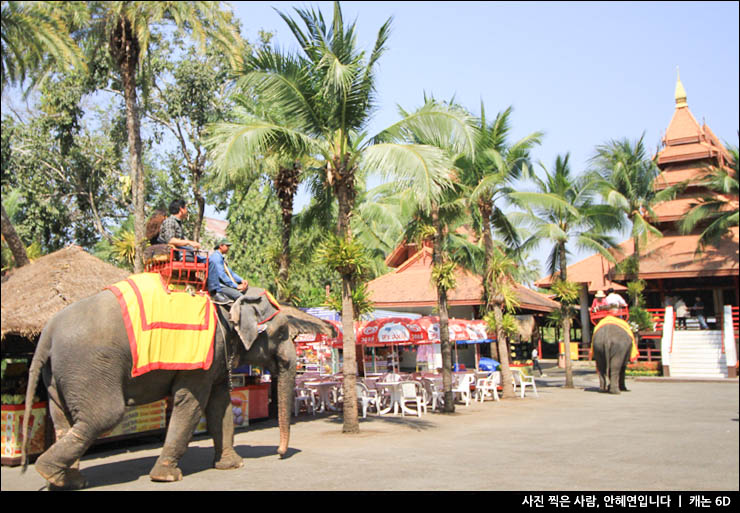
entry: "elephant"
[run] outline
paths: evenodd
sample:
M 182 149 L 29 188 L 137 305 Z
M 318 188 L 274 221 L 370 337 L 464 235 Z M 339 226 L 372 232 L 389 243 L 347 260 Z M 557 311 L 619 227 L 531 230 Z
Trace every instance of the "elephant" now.
M 618 395 L 621 391 L 629 391 L 625 385 L 625 371 L 630 359 L 633 341 L 631 333 L 625 327 L 615 324 L 606 324 L 595 331 L 592 338 L 593 356 L 596 362 L 600 383 L 600 391 Z
M 79 489 L 88 485 L 79 470 L 79 459 L 101 434 L 115 427 L 122 419 L 125 407 L 146 404 L 171 396 L 173 407 L 162 451 L 150 473 L 152 481 L 177 481 L 183 478 L 177 463 L 185 452 L 202 415 L 206 416 L 208 433 L 214 439 L 214 467 L 218 469 L 235 469 L 242 466 L 242 459 L 233 448 L 234 425 L 230 394 L 230 369 L 246 364 L 257 365 L 269 370 L 273 379 L 277 378 L 277 407 L 280 438 L 278 454 L 283 459 L 288 447 L 297 358 L 293 339 L 299 333 L 321 333 L 337 336 L 330 324 L 290 306 L 281 305 L 260 331 L 255 313 L 259 305 L 241 298 L 231 305 L 216 305 L 218 319 L 213 344 L 213 358 L 209 368 L 193 370 L 153 370 L 132 378 L 132 356 L 119 302 L 111 290 L 105 290 L 68 306 L 49 320 L 42 332 L 30 367 L 23 432 L 28 432 L 29 406 L 41 374 L 48 389 L 50 413 L 56 434 L 56 442 L 36 460 L 35 469 L 50 483 L 50 488 Z M 25 442 L 22 452 L 23 472 L 27 469 Z

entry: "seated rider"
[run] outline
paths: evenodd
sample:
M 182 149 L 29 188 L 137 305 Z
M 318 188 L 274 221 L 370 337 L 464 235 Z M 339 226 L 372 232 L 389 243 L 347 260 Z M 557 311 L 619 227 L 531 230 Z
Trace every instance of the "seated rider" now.
M 185 239 L 183 233 L 182 220 L 187 217 L 188 211 L 188 207 L 184 200 L 180 199 L 176 199 L 171 202 L 169 206 L 169 217 L 163 221 L 161 225 L 157 242 L 161 244 L 168 244 L 174 246 L 179 249 L 185 250 L 186 260 L 192 262 L 194 251 L 201 248 L 200 243 L 196 241 Z M 180 251 L 175 251 L 175 260 L 181 260 Z M 202 256 L 197 256 L 197 262 L 205 262 L 206 258 Z
M 594 298 L 593 302 L 591 306 L 591 311 L 594 312 L 605 309 L 608 305 L 605 294 L 603 290 L 598 290 Z
M 239 298 L 248 288 L 248 282 L 240 277 L 236 272 L 230 270 L 226 264 L 224 257 L 228 252 L 231 242 L 226 239 L 222 239 L 217 244 L 214 251 L 209 256 L 209 265 L 207 283 L 208 291 L 212 298 L 218 301 L 235 300 Z
M 606 298 L 606 302 L 611 310 L 616 310 L 624 308 L 628 306 L 626 302 L 622 297 L 622 296 L 615 292 L 613 288 L 608 289 L 608 294 Z

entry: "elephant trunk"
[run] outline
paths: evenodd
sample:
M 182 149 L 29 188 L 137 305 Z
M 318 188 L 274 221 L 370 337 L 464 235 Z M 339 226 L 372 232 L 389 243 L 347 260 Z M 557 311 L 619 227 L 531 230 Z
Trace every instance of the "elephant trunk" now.
M 285 456 L 289 445 L 291 415 L 293 403 L 296 370 L 295 363 L 293 365 L 281 368 L 278 375 L 277 397 L 278 411 L 278 420 L 280 436 L 280 442 L 278 452 L 281 458 Z

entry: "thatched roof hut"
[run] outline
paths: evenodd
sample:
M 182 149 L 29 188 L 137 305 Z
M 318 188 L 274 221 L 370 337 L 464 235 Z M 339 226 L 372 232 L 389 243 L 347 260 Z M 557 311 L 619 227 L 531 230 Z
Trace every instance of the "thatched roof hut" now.
M 52 316 L 70 304 L 101 291 L 105 287 L 129 277 L 130 272 L 116 267 L 93 256 L 78 246 L 72 245 L 40 258 L 30 264 L 11 271 L 2 279 L 1 292 L 1 305 L 0 338 L 4 352 L 13 351 L 9 347 L 19 343 L 27 349 L 27 343 L 21 343 L 20 338 L 34 343 L 45 325 Z

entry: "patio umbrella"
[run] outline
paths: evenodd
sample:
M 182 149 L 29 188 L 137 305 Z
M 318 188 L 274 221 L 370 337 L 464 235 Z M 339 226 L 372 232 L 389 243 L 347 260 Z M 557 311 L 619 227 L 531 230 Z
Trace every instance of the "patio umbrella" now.
M 417 321 L 417 319 L 411 319 L 404 317 L 386 317 L 359 323 L 356 328 L 357 343 L 363 346 L 372 348 L 386 346 L 391 346 L 395 351 L 399 345 L 416 345 L 430 342 L 427 332 Z M 393 362 L 397 361 L 396 357 Z
M 457 348 L 457 343 L 471 344 L 477 344 L 491 341 L 492 337 L 487 332 L 487 324 L 482 320 L 473 320 L 450 318 L 448 321 L 449 340 L 455 343 L 455 358 L 457 366 L 459 360 Z M 427 316 L 416 320 L 425 330 L 429 338 L 432 343 L 440 343 L 440 338 L 439 317 L 435 316 Z M 476 346 L 476 357 L 478 350 Z
M 342 330 L 341 323 L 334 320 L 324 319 L 324 321 L 333 325 L 339 335 L 335 339 L 320 333 L 303 333 L 299 334 L 293 339 L 297 349 L 303 349 L 310 348 L 316 351 L 317 354 L 323 354 L 326 347 L 331 351 L 332 367 L 334 371 L 334 353 L 333 349 L 337 347 L 341 347 L 342 341 Z

